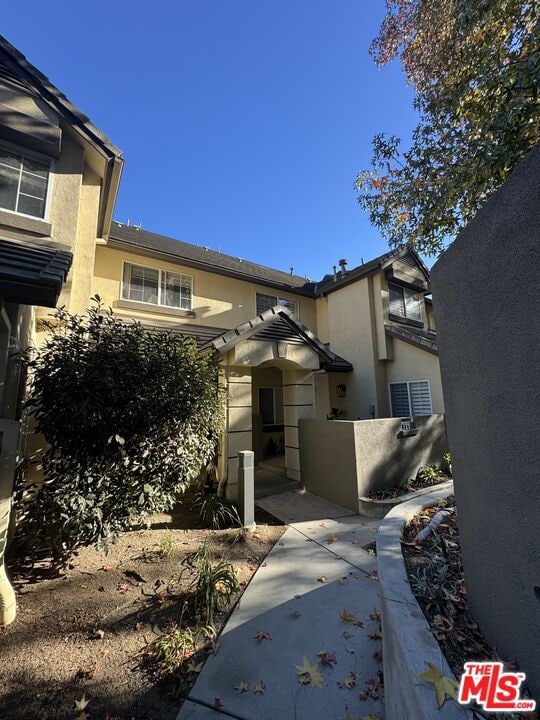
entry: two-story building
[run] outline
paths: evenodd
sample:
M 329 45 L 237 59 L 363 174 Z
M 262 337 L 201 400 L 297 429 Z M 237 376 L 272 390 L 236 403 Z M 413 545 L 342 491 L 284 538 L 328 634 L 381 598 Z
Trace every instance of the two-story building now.
M 40 340 L 44 316 L 57 305 L 63 305 L 73 312 L 85 311 L 92 289 L 96 242 L 105 240 L 109 230 L 123 163 L 120 151 L 56 88 L 9 43 L 0 36 L 0 625 L 10 622 L 15 614 L 14 596 L 5 575 L 2 559 L 6 541 L 15 466 L 20 455 L 30 455 L 39 448 L 39 437 L 31 432 L 21 433 L 21 399 L 24 380 L 15 353 Z
M 361 419 L 426 415 L 444 412 L 431 302 L 425 298 L 430 291 L 428 270 L 415 252 L 409 249 L 395 250 L 349 271 L 343 260 L 339 269 L 318 282 L 150 232 L 139 227 L 113 222 L 108 239 L 97 241 L 92 290 L 121 317 L 195 337 L 204 351 L 220 353 L 228 392 L 227 430 L 221 450 L 220 477 L 227 482 L 227 495 L 235 497 L 238 450 L 254 449 L 257 463 L 277 471 L 292 480 L 300 480 L 299 418 Z
M 18 374 L 10 353 L 33 339 L 38 342 L 46 308 L 60 304 L 75 312 L 83 312 L 96 293 L 121 317 L 195 336 L 203 351 L 220 353 L 228 395 L 226 434 L 222 444 L 220 474 L 230 497 L 235 495 L 237 451 L 254 448 L 258 463 L 267 463 L 292 480 L 300 480 L 298 421 L 304 417 L 358 419 L 434 414 L 444 411 L 431 306 L 428 270 L 413 250 L 396 250 L 348 271 L 345 262 L 318 282 L 129 226 L 111 221 L 123 161 L 119 150 L 33 66 L 5 40 L 0 40 L 0 379 L 0 418 L 17 420 Z M 37 437 L 29 435 L 27 454 L 36 450 Z

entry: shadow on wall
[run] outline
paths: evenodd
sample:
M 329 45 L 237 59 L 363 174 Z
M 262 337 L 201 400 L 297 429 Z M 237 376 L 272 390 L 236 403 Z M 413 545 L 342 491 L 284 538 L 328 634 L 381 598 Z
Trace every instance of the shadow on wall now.
M 444 414 L 415 418 L 418 433 L 411 436 L 402 436 L 400 418 L 354 421 L 300 420 L 299 429 L 302 478 L 307 490 L 332 502 L 358 512 L 358 498 L 367 494 L 371 491 L 396 486 L 403 480 L 415 477 L 419 468 L 427 464 L 440 464 L 447 447 Z

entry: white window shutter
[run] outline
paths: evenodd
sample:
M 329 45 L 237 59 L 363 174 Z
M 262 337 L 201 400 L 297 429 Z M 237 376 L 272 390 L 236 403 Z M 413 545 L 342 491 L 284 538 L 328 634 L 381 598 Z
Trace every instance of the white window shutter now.
M 409 387 L 412 407 L 412 416 L 428 415 L 432 414 L 432 405 L 429 381 L 425 380 L 420 381 L 413 381 L 409 383 Z

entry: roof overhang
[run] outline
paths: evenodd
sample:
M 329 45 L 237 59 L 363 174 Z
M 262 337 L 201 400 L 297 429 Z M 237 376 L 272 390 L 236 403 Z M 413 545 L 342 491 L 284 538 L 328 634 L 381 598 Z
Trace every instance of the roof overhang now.
M 225 354 L 241 342 L 250 339 L 272 342 L 297 343 L 305 344 L 320 357 L 320 368 L 330 372 L 349 372 L 353 370 L 352 364 L 334 353 L 305 326 L 292 316 L 288 310 L 282 306 L 276 306 L 269 309 L 252 319 L 231 330 L 227 331 L 204 344 L 202 349 L 210 349 L 221 354 Z
M 396 338 L 413 345 L 432 354 L 437 355 L 439 354 L 438 350 L 437 337 L 436 333 L 432 331 L 427 332 L 418 330 L 412 327 L 389 325 L 385 325 L 385 332 L 388 336 Z
M 72 263 L 72 253 L 63 249 L 0 239 L 0 297 L 7 301 L 22 304 L 49 307 L 55 307 L 62 288 Z

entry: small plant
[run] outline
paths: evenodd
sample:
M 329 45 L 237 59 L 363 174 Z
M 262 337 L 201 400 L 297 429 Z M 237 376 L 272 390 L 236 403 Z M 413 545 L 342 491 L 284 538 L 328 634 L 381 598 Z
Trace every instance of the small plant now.
M 451 456 L 449 451 L 446 451 L 443 456 L 442 469 L 445 473 L 451 476 L 452 476 L 452 465 Z
M 426 465 L 421 468 L 418 472 L 417 476 L 419 480 L 424 481 L 431 483 L 439 479 L 439 471 L 435 465 Z
M 217 637 L 215 629 L 210 625 L 192 628 L 182 628 L 174 622 L 167 630 L 142 648 L 138 655 L 153 665 L 162 673 L 169 674 L 174 672 L 183 667 L 185 663 L 191 659 L 204 643 Z
M 222 529 L 226 527 L 241 527 L 241 521 L 237 510 L 235 506 L 223 502 L 216 494 L 212 494 L 201 492 L 196 495 L 194 501 L 193 506 L 198 509 L 200 517 L 204 524 L 215 530 Z
M 175 542 L 173 537 L 170 532 L 162 537 L 159 543 L 159 555 L 164 558 L 169 557 L 173 551 Z
M 228 607 L 234 594 L 239 592 L 240 588 L 234 567 L 229 563 L 222 559 L 215 563 L 212 563 L 210 547 L 206 543 L 197 551 L 187 556 L 182 563 L 187 568 L 197 573 L 189 588 L 194 594 L 196 612 L 204 621 L 208 625 L 212 625 L 215 613 Z

